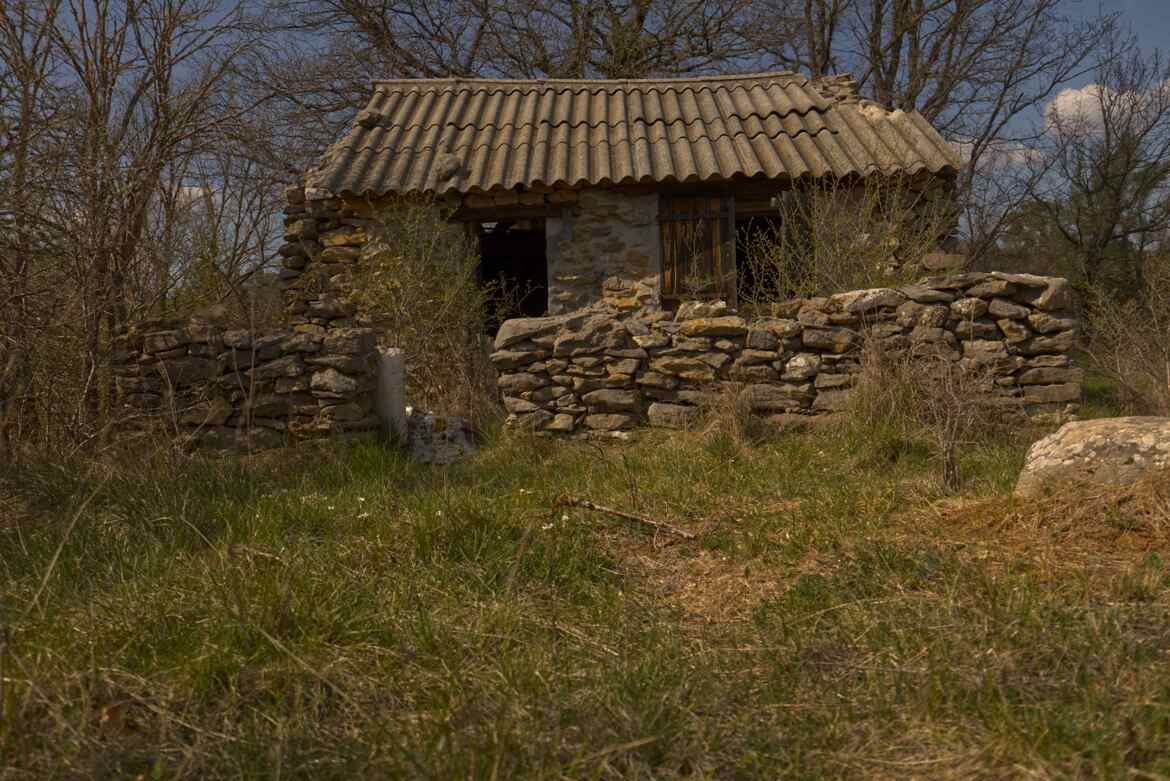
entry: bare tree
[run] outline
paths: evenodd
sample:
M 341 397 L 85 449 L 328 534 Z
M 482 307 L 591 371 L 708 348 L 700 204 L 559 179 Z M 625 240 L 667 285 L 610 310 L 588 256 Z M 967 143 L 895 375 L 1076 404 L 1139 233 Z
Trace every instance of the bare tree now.
M 281 114 L 281 134 L 284 138 L 270 138 L 269 143 L 284 145 L 285 164 L 302 171 L 335 138 L 369 98 L 371 82 L 378 78 L 476 76 L 489 72 L 491 57 L 487 49 L 488 28 L 497 0 L 258 0 L 247 8 L 247 25 L 258 46 L 237 71 L 239 76 L 257 98 L 278 98 Z
M 1033 200 L 1066 242 L 1075 275 L 1087 288 L 1110 287 L 1117 293 L 1136 293 L 1146 288 L 1143 272 L 1146 254 L 1170 229 L 1170 65 L 1158 51 L 1144 55 L 1119 40 L 1102 54 L 1094 84 L 1068 96 L 1072 99 L 1053 104 L 1046 116 L 1049 143 L 1034 165 L 1042 167 L 1044 174 L 1032 190 Z
M 756 42 L 763 54 L 763 64 L 801 70 L 816 76 L 841 71 L 852 72 L 864 94 L 889 107 L 918 111 L 948 139 L 961 145 L 967 160 L 956 190 L 969 207 L 965 221 L 974 235 L 971 250 L 975 256 L 987 249 L 997 234 L 1002 216 L 1025 195 L 1026 188 L 1001 186 L 1002 157 L 1022 154 L 1036 138 L 1030 123 L 1019 121 L 1044 105 L 1062 85 L 1091 69 L 1095 52 L 1116 25 L 1116 13 L 1077 23 L 1062 15 L 1063 0 L 757 0 L 744 36 Z
M 754 0 L 387 0 L 259 0 L 251 26 L 265 43 L 263 55 L 254 57 L 240 74 L 251 82 L 257 95 L 276 96 L 285 113 L 286 136 L 298 144 L 285 159 L 302 171 L 335 138 L 369 98 L 371 81 L 380 78 L 424 77 L 537 78 L 638 78 L 743 69 L 750 60 L 754 44 L 742 36 L 744 14 Z
M 189 161 L 208 148 L 219 125 L 245 108 L 221 105 L 219 92 L 231 63 L 246 44 L 236 39 L 235 12 L 222 13 L 214 0 L 66 0 L 69 23 L 57 25 L 55 36 L 77 109 L 70 130 L 74 151 L 69 163 L 74 185 L 69 221 L 75 238 L 72 256 L 79 279 L 83 280 L 86 340 L 86 410 L 96 420 L 103 391 L 102 365 L 108 338 L 131 312 L 152 306 L 161 290 L 131 285 L 133 279 L 142 279 L 142 249 L 151 226 L 150 216 L 168 177 L 182 173 Z M 156 278 L 166 275 L 165 260 L 156 259 Z
M 0 302 L 0 452 L 11 455 L 13 437 L 27 437 L 30 428 L 49 427 L 75 441 L 99 430 L 111 390 L 105 367 L 115 329 L 130 316 L 163 312 L 180 294 L 189 298 L 199 284 L 229 294 L 264 261 L 273 239 L 276 185 L 271 168 L 255 164 L 239 142 L 255 133 L 251 123 L 255 100 L 233 86 L 231 67 L 254 42 L 238 28 L 240 13 L 213 0 L 13 0 L 0 3 L 0 224 Z M 210 261 L 201 267 L 215 272 L 198 279 L 198 253 Z
M 751 51 L 740 34 L 740 22 L 750 0 L 522 0 L 516 3 L 503 3 L 491 14 L 488 32 L 496 67 L 506 73 L 531 78 L 641 78 L 704 72 L 733 63 Z
M 60 7 L 60 0 L 47 0 L 38 3 L 0 4 L 0 461 L 11 456 L 12 438 L 17 435 L 20 412 L 30 394 L 33 378 L 32 335 L 39 331 L 44 314 L 44 294 L 52 288 L 52 281 L 43 262 L 52 255 L 53 237 L 43 211 L 61 182 L 53 176 L 59 169 L 55 162 L 61 147 L 59 116 L 62 107 L 54 79 L 57 62 L 53 46 L 53 34 Z

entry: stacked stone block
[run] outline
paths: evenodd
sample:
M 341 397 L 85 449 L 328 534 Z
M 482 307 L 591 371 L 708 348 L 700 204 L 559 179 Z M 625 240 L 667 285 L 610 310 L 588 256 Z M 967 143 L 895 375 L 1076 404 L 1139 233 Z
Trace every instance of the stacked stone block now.
M 289 440 L 344 435 L 380 429 L 373 400 L 377 354 L 374 330 L 359 328 L 335 328 L 321 333 L 290 331 L 263 334 L 223 327 L 217 323 L 195 318 L 187 320 L 153 320 L 136 323 L 117 336 L 115 381 L 121 412 L 133 429 L 162 428 L 178 435 L 182 445 L 201 448 L 254 450 L 282 445 Z
M 286 314 L 295 331 L 319 334 L 330 328 L 348 328 L 357 324 L 355 307 L 347 298 L 353 271 L 375 225 L 367 205 L 342 199 L 320 191 L 291 186 L 286 192 L 284 244 L 279 248 L 283 268 L 280 274 L 284 294 Z
M 500 373 L 499 384 L 511 423 L 549 432 L 617 431 L 645 423 L 678 427 L 693 419 L 714 393 L 733 383 L 756 413 L 814 415 L 842 410 L 861 367 L 861 345 L 870 338 L 890 351 L 920 357 L 941 357 L 970 366 L 984 367 L 994 374 L 997 392 L 1032 414 L 1071 415 L 1078 409 L 1083 374 L 1069 358 L 1077 338 L 1071 291 L 1064 279 L 992 272 L 933 277 L 899 289 L 872 289 L 786 302 L 775 307 L 775 316 L 746 320 L 718 304 L 684 304 L 674 316 L 661 311 L 623 310 L 603 304 L 564 315 L 506 321 L 499 331 L 492 360 Z

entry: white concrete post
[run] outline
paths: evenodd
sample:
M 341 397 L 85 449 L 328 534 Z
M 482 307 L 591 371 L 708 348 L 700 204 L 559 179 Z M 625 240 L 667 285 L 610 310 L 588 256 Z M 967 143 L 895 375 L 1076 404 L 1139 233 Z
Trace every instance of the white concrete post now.
M 405 440 L 407 433 L 405 406 L 405 364 L 403 352 L 400 348 L 388 348 L 381 351 L 376 374 L 375 410 L 382 423 L 385 430 L 389 435 Z

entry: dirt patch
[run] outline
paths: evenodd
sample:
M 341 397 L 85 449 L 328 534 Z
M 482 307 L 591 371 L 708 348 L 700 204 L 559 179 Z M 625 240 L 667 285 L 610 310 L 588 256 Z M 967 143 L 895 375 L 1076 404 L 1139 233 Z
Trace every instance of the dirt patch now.
M 673 546 L 656 550 L 627 551 L 622 563 L 648 593 L 677 607 L 689 623 L 705 626 L 741 622 L 749 618 L 752 610 L 765 598 L 783 590 L 784 579 L 775 577 L 775 573 L 758 570 L 750 563 L 735 560 L 720 551 Z
M 765 558 L 736 556 L 704 544 L 716 535 L 732 534 L 751 518 L 763 515 L 791 516 L 800 510 L 801 503 L 796 500 L 776 500 L 771 502 L 728 496 L 717 515 L 688 521 L 669 521 L 698 534 L 698 540 L 682 540 L 665 533 L 643 534 L 644 527 L 608 524 L 603 534 L 605 547 L 620 565 L 619 569 L 636 584 L 639 590 L 654 600 L 679 611 L 682 621 L 693 628 L 727 626 L 750 620 L 752 611 L 766 599 L 783 593 L 791 582 L 802 575 L 826 573 L 835 566 L 830 560 L 809 551 L 800 561 L 782 563 Z M 778 545 L 782 542 L 778 535 L 770 535 Z

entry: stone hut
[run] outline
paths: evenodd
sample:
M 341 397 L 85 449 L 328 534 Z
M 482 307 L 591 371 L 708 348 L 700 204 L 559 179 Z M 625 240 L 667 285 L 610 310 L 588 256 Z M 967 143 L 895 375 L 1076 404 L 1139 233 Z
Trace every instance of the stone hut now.
M 811 80 L 789 73 L 683 79 L 604 81 L 409 80 L 376 82 L 373 96 L 350 130 L 287 195 L 282 275 L 288 330 L 256 335 L 203 321 L 142 323 L 120 335 L 119 397 L 144 418 L 163 416 L 195 446 L 256 448 L 298 438 L 365 434 L 383 427 L 406 430 L 384 388 L 401 385 L 401 358 L 377 352 L 377 335 L 352 298 L 353 270 L 378 245 L 379 211 L 416 196 L 446 214 L 451 229 L 477 237 L 481 277 L 529 291 L 513 317 L 501 323 L 491 358 L 510 423 L 548 432 L 612 435 L 641 424 L 687 426 L 711 400 L 733 390 L 756 414 L 781 419 L 831 413 L 846 407 L 861 369 L 861 346 L 872 343 L 890 354 L 974 369 L 997 414 L 1075 414 L 1084 374 L 1072 362 L 1077 327 L 1067 280 L 1018 274 L 972 273 L 927 277 L 914 285 L 773 302 L 769 316 L 736 314 L 738 296 L 747 292 L 752 276 L 737 263 L 736 246 L 757 220 L 777 218 L 776 199 L 797 196 L 822 183 L 900 182 L 916 193 L 948 193 L 960 164 L 957 152 L 916 112 L 890 111 L 860 98 L 847 76 Z
M 571 312 L 606 298 L 641 307 L 675 303 L 700 265 L 704 298 L 723 298 L 734 308 L 737 296 L 736 236 L 755 218 L 774 217 L 776 193 L 821 181 L 858 181 L 874 175 L 902 177 L 921 187 L 952 182 L 960 164 L 958 154 L 917 112 L 890 111 L 858 96 L 855 83 L 846 76 L 814 79 L 785 73 L 646 80 L 535 80 L 412 79 L 376 82 L 370 104 L 358 114 L 352 129 L 326 152 L 301 187 L 290 190 L 285 277 L 295 315 L 314 314 L 324 328 L 352 314 L 302 278 L 307 270 L 358 259 L 364 239 L 363 224 L 385 199 L 424 193 L 449 207 L 452 222 L 479 236 L 482 276 L 529 291 L 515 315 L 533 317 Z

